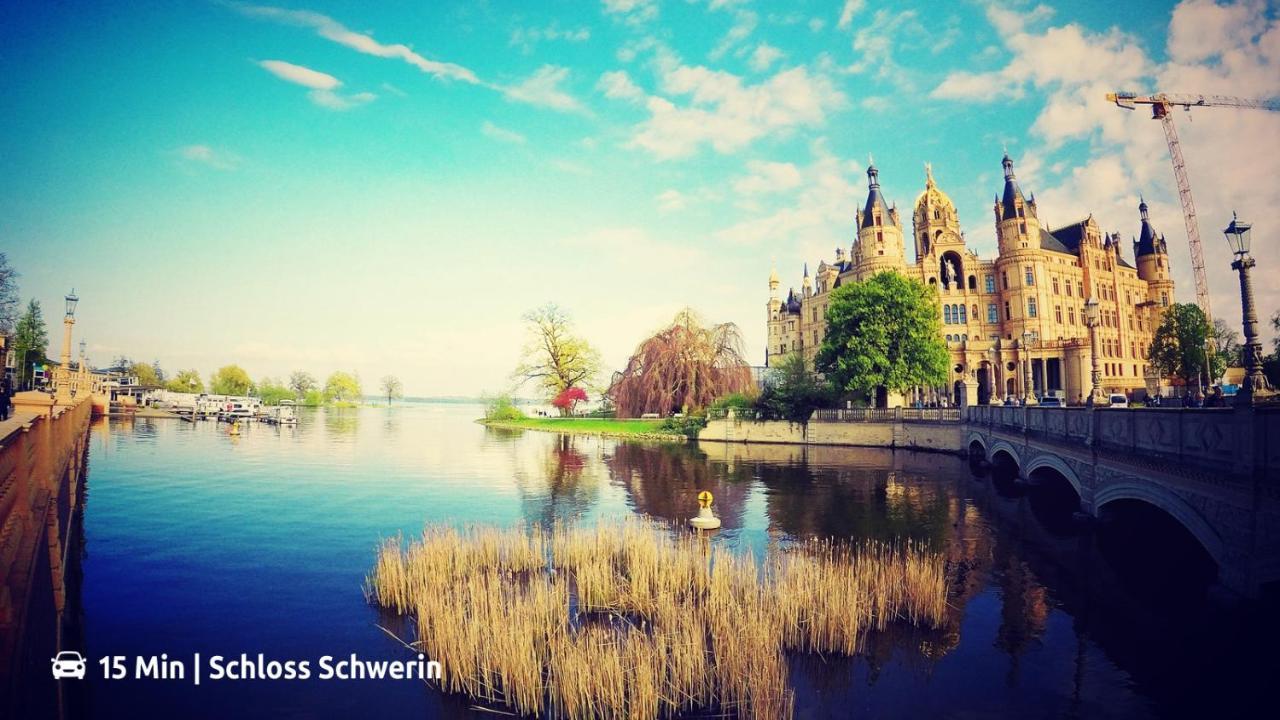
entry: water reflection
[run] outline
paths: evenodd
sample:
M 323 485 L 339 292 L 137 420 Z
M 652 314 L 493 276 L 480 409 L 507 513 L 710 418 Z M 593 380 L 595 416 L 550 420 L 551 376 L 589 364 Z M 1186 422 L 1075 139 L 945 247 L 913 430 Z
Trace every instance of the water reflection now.
M 747 552 L 814 535 L 926 544 L 947 557 L 951 610 L 943 627 L 926 632 L 899 625 L 869 637 L 857 658 L 792 658 L 798 717 L 915 717 L 931 715 L 1140 716 L 1227 705 L 1256 697 L 1263 678 L 1274 671 L 1275 614 L 1223 610 L 1211 602 L 1205 575 L 1156 519 L 1118 515 L 1089 528 L 1073 521 L 1052 484 L 1022 485 L 997 456 L 988 467 L 946 456 L 859 449 L 782 446 L 628 444 L 605 439 L 484 428 L 473 423 L 478 407 L 407 407 L 302 411 L 296 430 L 251 425 L 234 446 L 215 424 L 140 420 L 96 425 L 86 526 L 85 625 L 91 654 L 253 650 L 282 656 L 337 651 L 389 657 L 402 650 L 375 627 L 379 615 L 365 604 L 359 589 L 379 538 L 416 534 L 426 522 L 551 523 L 639 513 L 681 524 L 696 511 L 696 492 L 711 489 L 725 528 L 712 542 Z M 171 686 L 92 682 L 92 715 L 111 718 L 122 713 L 291 715 L 336 714 L 492 717 L 422 687 L 373 683 L 342 686 L 267 684 L 202 688 L 199 696 Z

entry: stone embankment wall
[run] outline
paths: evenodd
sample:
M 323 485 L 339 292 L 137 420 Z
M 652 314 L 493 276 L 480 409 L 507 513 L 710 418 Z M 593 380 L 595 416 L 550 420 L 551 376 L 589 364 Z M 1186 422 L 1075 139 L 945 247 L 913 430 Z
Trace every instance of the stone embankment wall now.
M 925 450 L 960 453 L 965 451 L 964 436 L 959 422 L 918 422 L 906 421 L 836 422 L 814 421 L 804 424 L 781 421 L 758 421 L 730 417 L 709 421 L 708 426 L 699 433 L 698 440 L 704 442 L 777 443 L 788 444 L 846 446 Z

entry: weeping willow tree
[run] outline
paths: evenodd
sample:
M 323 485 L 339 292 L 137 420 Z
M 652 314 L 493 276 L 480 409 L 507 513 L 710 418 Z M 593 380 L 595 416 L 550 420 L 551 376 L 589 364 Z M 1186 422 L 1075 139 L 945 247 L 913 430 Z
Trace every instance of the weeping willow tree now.
M 741 336 L 736 324 L 728 323 L 707 326 L 697 314 L 686 308 L 666 327 L 641 343 L 622 371 L 615 374 L 608 393 L 619 417 L 635 417 L 648 413 L 668 414 L 672 412 L 704 408 L 721 395 L 750 391 L 753 385 L 750 369 L 743 357 Z

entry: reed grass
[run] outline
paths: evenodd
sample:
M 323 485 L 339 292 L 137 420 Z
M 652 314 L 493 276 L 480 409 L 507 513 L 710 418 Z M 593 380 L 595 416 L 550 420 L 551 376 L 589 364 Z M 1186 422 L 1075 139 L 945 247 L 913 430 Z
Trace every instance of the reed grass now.
M 365 591 L 372 602 L 416 621 L 415 645 L 443 665 L 442 688 L 528 717 L 617 719 L 668 718 L 699 711 L 755 720 L 784 720 L 793 716 L 793 694 L 788 683 L 787 652 L 857 654 L 867 633 L 898 622 L 936 628 L 946 620 L 948 590 L 943 557 L 920 546 L 809 541 L 770 554 L 761 566 L 751 554 L 738 555 L 711 545 L 705 538 L 639 518 L 587 527 L 556 526 L 549 533 L 538 528 L 428 527 L 419 539 L 407 544 L 398 536 L 381 545 Z

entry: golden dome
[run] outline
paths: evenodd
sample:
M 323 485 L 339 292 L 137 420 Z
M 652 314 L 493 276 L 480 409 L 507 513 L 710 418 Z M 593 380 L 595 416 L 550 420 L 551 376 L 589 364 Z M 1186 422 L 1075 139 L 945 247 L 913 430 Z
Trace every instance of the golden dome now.
M 928 207 L 942 212 L 940 219 L 944 220 L 956 217 L 955 207 L 949 196 L 938 188 L 933 177 L 930 164 L 926 162 L 926 189 L 917 196 L 914 206 L 915 217 L 927 220 L 931 220 L 936 218 L 926 218 L 923 215 Z

